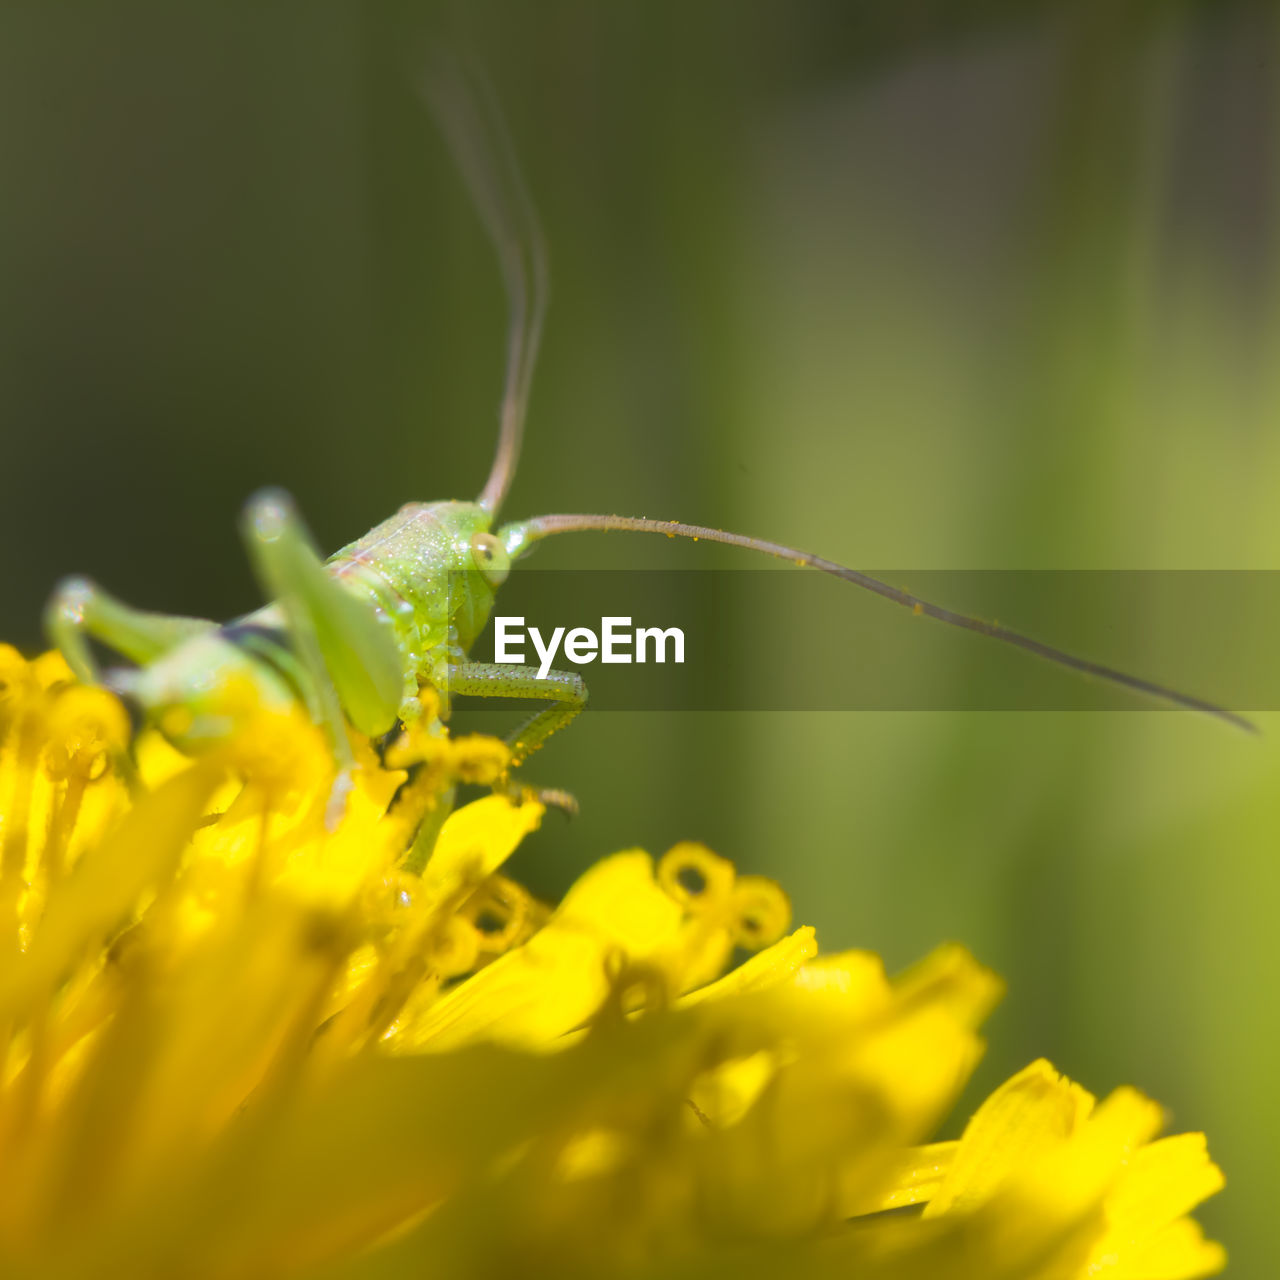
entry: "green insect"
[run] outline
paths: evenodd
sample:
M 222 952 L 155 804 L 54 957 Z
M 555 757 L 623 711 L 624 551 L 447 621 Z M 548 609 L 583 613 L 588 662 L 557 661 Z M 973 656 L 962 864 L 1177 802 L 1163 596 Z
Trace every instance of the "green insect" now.
M 46 610 L 46 631 L 82 681 L 104 683 L 126 697 L 181 750 L 196 754 L 234 734 L 246 685 L 262 707 L 288 708 L 301 701 L 327 733 L 347 786 L 354 760 L 348 728 L 375 738 L 420 714 L 419 691 L 428 684 L 441 694 L 443 715 L 455 695 L 531 699 L 546 704 L 509 736 L 513 764 L 518 765 L 584 708 L 588 691 L 578 674 L 472 661 L 467 654 L 485 625 L 510 566 L 545 537 L 572 532 L 626 530 L 698 539 L 746 548 L 832 575 L 940 622 L 984 635 L 1077 671 L 1250 729 L 1248 722 L 1219 706 L 1056 649 L 996 624 L 952 612 L 845 566 L 778 543 L 693 525 L 611 515 L 551 514 L 494 527 L 516 470 L 547 295 L 546 257 L 539 227 L 491 97 L 471 90 L 461 72 L 444 70 L 428 90 L 436 116 L 497 252 L 510 311 L 504 394 L 496 454 L 487 480 L 477 500 L 413 503 L 326 560 L 318 552 L 289 496 L 277 489 L 259 493 L 247 503 L 241 531 L 260 587 L 273 603 L 229 623 L 141 611 L 127 606 L 83 578 L 63 580 Z M 134 665 L 100 674 L 90 648 L 92 638 Z

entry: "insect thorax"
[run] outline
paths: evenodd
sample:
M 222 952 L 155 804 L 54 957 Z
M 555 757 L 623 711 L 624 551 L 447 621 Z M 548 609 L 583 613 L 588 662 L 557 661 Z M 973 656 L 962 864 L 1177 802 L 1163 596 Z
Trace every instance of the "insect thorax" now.
M 336 553 L 328 562 L 330 569 L 355 590 L 364 594 L 393 624 L 408 668 L 429 679 L 451 645 L 466 651 L 487 622 L 495 590 L 476 569 L 471 538 L 490 529 L 491 515 L 475 503 L 445 501 L 428 504 L 408 504 L 365 536 Z

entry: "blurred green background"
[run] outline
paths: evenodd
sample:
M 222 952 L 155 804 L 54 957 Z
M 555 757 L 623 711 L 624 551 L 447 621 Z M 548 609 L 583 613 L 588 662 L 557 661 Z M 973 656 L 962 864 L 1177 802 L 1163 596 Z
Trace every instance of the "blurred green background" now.
M 415 90 L 427 48 L 442 35 L 479 55 L 502 97 L 551 245 L 554 296 L 522 470 L 507 514 L 596 509 L 695 520 L 782 539 L 867 568 L 1274 568 L 1280 555 L 1280 257 L 1276 256 L 1280 26 L 1273 5 L 825 0 L 610 3 L 10 3 L 0 9 L 0 535 L 5 567 L 0 634 L 34 647 L 41 604 L 59 574 L 85 571 L 139 605 L 223 617 L 257 602 L 234 522 L 244 496 L 266 482 L 291 488 L 326 548 L 347 542 L 407 500 L 474 496 L 489 464 L 500 385 L 504 306 L 491 253 Z M 1242 1279 L 1274 1276 L 1280 789 L 1280 715 L 1257 741 L 1192 715 L 1140 714 L 587 714 L 527 771 L 580 796 L 579 820 L 550 819 L 519 857 L 517 873 L 552 895 L 598 854 L 692 837 L 781 880 L 827 947 L 872 946 L 897 968 L 946 937 L 965 941 L 1011 982 L 973 1097 L 1040 1053 L 1099 1092 L 1130 1080 L 1168 1104 L 1175 1127 L 1207 1129 L 1230 1186 L 1203 1214 Z M 706 566 L 742 558 L 663 540 L 584 539 L 545 546 L 539 566 Z M 796 617 L 783 662 L 802 663 L 819 617 Z

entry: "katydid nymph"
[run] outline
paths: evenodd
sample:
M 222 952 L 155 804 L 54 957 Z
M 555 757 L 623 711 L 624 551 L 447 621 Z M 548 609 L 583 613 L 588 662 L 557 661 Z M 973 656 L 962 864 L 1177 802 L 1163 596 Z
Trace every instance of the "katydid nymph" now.
M 260 492 L 246 504 L 242 534 L 260 586 L 272 603 L 229 624 L 131 609 L 83 578 L 64 580 L 47 608 L 47 632 L 81 681 L 104 683 L 126 697 L 181 750 L 195 754 L 233 735 L 246 686 L 264 708 L 304 705 L 327 734 L 347 786 L 354 760 L 350 732 L 376 738 L 420 714 L 422 687 L 439 692 L 442 717 L 455 695 L 532 699 L 545 704 L 509 736 L 512 766 L 518 765 L 583 709 L 588 691 L 577 673 L 477 662 L 468 657 L 511 566 L 546 537 L 573 532 L 606 531 L 649 532 L 739 546 L 830 575 L 953 627 L 976 632 L 1089 676 L 1245 727 L 1249 722 L 1214 704 L 1054 648 L 997 624 L 953 612 L 842 565 L 776 542 L 689 524 L 610 515 L 552 514 L 500 525 L 496 522 L 515 476 L 547 297 L 546 259 L 541 231 L 496 108 L 486 89 L 472 90 L 462 73 L 444 71 L 427 86 L 432 109 L 497 253 L 509 311 L 504 388 L 496 452 L 486 483 L 476 500 L 413 503 L 326 560 L 317 551 L 289 497 L 279 490 Z M 88 641 L 93 639 L 134 665 L 101 674 Z

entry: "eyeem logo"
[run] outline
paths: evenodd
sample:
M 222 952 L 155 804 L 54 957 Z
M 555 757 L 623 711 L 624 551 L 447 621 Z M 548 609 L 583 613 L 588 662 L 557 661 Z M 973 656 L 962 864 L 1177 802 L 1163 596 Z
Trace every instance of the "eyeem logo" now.
M 563 627 L 556 627 L 546 641 L 537 627 L 526 627 L 524 617 L 495 616 L 495 663 L 503 665 L 526 665 L 524 642 L 530 640 L 539 660 L 538 676 L 545 679 L 563 642 L 565 659 L 576 665 L 586 665 L 598 659 L 605 664 L 647 663 L 650 643 L 654 651 L 653 662 L 667 663 L 668 640 L 672 643 L 673 663 L 683 664 L 685 659 L 684 632 L 679 628 L 640 628 L 633 631 L 631 617 L 611 616 L 602 617 L 600 633 L 583 626 L 568 631 Z

